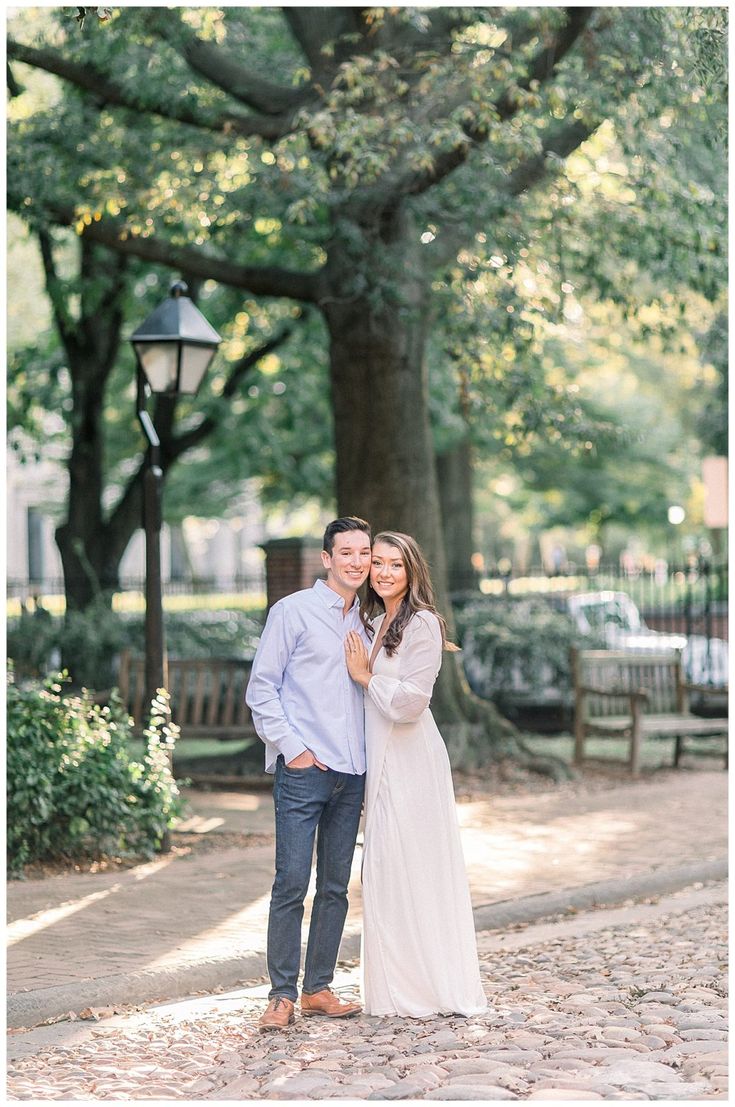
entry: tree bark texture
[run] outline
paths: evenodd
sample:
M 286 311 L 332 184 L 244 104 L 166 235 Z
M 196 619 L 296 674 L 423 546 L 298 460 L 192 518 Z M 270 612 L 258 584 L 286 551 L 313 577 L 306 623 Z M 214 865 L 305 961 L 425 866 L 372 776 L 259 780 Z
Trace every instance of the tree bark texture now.
M 123 317 L 121 302 L 124 283 L 125 261 L 116 257 L 112 265 L 110 255 L 90 243 L 82 243 L 80 262 L 81 305 L 78 319 L 72 320 L 49 253 L 46 258 L 47 281 L 59 331 L 66 351 L 72 387 L 71 448 L 68 462 L 69 490 L 66 520 L 57 528 L 56 538 L 62 562 L 68 608 L 82 611 L 102 592 L 114 588 L 117 582 L 117 561 L 110 557 L 110 546 L 103 522 L 104 450 L 103 412 L 105 387 L 118 355 Z
M 473 529 L 472 451 L 469 439 L 464 439 L 437 456 L 436 461 L 442 520 L 447 562 L 448 589 L 452 593 L 476 589 L 479 576 L 471 563 L 474 550 Z
M 445 563 L 432 439 L 428 413 L 428 382 L 425 355 L 427 323 L 427 281 L 417 255 L 418 236 L 407 213 L 398 210 L 379 228 L 378 237 L 370 238 L 371 228 L 354 221 L 349 250 L 335 234 L 327 267 L 329 291 L 321 305 L 330 335 L 330 370 L 336 446 L 336 495 L 339 514 L 356 514 L 368 519 L 375 533 L 385 528 L 409 533 L 418 540 L 430 563 L 434 577 L 441 587 L 445 579 Z M 362 258 L 354 257 L 354 242 L 360 238 L 365 242 Z M 402 286 L 398 293 L 395 275 L 402 270 Z

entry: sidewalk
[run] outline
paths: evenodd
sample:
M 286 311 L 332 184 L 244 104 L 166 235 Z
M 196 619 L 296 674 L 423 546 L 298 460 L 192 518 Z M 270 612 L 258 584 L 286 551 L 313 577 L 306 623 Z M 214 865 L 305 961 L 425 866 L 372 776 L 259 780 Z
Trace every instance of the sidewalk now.
M 195 835 L 256 835 L 258 844 L 233 846 L 192 855 L 172 854 L 130 869 L 90 874 L 67 874 L 9 884 L 8 1026 L 27 1027 L 71 1011 L 149 1002 L 226 989 L 264 976 L 265 929 L 273 867 L 272 802 L 268 792 L 188 792 L 192 816 L 179 828 Z M 727 774 L 720 770 L 660 771 L 651 778 L 590 788 L 582 782 L 528 794 L 495 795 L 458 804 L 477 927 L 480 931 L 517 924 L 597 903 L 614 904 L 725 877 L 727 853 Z M 360 849 L 355 858 L 343 957 L 354 958 L 360 950 Z

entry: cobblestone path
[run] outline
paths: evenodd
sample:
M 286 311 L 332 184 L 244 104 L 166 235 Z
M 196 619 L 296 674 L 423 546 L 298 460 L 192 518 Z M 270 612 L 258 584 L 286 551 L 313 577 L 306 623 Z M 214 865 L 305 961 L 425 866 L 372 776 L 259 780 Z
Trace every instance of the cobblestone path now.
M 343 1022 L 299 1018 L 287 1032 L 258 1035 L 255 1023 L 264 1006 L 265 986 L 204 1001 L 182 1002 L 87 1024 L 81 1037 L 8 1061 L 8 1099 L 166 1100 L 319 1099 L 532 1100 L 727 1100 L 726 906 L 703 891 L 700 901 L 685 892 L 667 897 L 647 915 L 643 907 L 588 916 L 518 931 L 480 933 L 477 940 L 490 1010 L 484 1017 L 422 1020 L 358 1018 Z M 342 965 L 339 992 L 357 989 L 358 967 Z

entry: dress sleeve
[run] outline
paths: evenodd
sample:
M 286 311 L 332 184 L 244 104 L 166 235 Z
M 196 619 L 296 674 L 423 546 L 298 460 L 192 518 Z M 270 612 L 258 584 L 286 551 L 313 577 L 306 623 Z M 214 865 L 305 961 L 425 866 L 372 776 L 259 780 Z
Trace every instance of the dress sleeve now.
M 393 722 L 404 723 L 415 721 L 428 707 L 442 660 L 442 641 L 440 628 L 437 619 L 430 613 L 416 613 L 404 632 L 402 647 L 402 666 L 404 671 L 401 678 L 380 674 L 373 675 L 367 687 L 368 694 L 382 714 Z

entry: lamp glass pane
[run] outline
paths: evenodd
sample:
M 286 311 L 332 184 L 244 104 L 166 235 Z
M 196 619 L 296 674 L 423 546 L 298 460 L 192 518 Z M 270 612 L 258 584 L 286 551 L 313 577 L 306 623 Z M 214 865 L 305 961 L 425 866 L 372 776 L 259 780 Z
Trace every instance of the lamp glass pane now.
M 188 345 L 183 342 L 179 389 L 180 393 L 192 394 L 196 393 L 210 363 L 214 355 L 215 350 L 210 347 Z
M 151 389 L 155 394 L 175 390 L 176 384 L 177 359 L 178 343 L 155 342 L 150 343 L 136 342 L 136 347 L 142 366 Z

